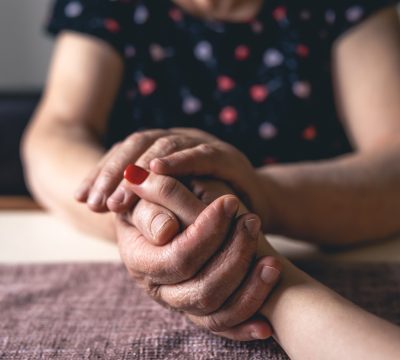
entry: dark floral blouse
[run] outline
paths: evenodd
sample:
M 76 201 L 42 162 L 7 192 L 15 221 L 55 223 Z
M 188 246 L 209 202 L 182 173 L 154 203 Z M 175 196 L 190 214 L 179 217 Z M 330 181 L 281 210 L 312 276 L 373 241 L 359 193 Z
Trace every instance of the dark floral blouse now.
M 48 21 L 48 29 L 53 35 L 65 30 L 71 30 L 99 38 L 110 44 L 121 56 L 125 63 L 125 74 L 109 125 L 109 130 L 106 142 L 110 144 L 139 129 L 181 127 L 197 127 L 214 134 L 242 150 L 255 165 L 328 158 L 352 151 L 335 108 L 331 75 L 331 50 L 335 40 L 350 28 L 381 8 L 396 3 L 389 0 L 266 0 L 256 18 L 244 23 L 208 22 L 190 15 L 169 0 L 57 0 Z

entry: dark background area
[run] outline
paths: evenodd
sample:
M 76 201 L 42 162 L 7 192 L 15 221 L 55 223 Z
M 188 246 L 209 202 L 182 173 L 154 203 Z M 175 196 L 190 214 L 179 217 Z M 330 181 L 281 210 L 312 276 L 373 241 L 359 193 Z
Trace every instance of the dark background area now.
M 13 93 L 4 94 L 0 93 L 0 195 L 27 195 L 28 193 L 24 180 L 23 175 L 19 149 L 20 140 L 24 130 L 39 100 L 40 96 L 39 91 L 32 91 L 28 92 L 11 94 Z

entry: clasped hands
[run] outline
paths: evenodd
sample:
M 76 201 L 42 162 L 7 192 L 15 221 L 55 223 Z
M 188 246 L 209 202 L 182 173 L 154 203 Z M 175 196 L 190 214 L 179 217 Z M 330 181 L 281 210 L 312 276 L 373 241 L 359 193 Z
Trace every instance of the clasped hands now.
M 245 156 L 233 147 L 198 129 L 175 128 L 168 130 L 151 130 L 135 133 L 113 147 L 83 182 L 76 194 L 76 199 L 87 204 L 92 211 L 101 212 L 112 211 L 116 213 L 115 225 L 121 257 L 131 275 L 148 293 L 153 299 L 170 308 L 184 312 L 192 322 L 214 333 L 231 339 L 245 341 L 268 338 L 273 332 L 267 320 L 257 313 L 278 281 L 281 265 L 273 255 L 274 251 L 266 241 L 261 231 L 261 222 L 256 214 L 263 211 L 257 188 L 257 179 L 255 171 Z M 151 172 L 139 181 L 122 179 L 122 175 L 128 164 L 135 164 Z

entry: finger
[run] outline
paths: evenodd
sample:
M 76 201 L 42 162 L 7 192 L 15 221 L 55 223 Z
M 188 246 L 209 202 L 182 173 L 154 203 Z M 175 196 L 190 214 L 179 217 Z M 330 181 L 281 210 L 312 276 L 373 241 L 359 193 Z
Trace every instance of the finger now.
M 144 132 L 137 132 L 130 136 L 119 146 L 118 151 L 114 152 L 112 156 L 104 163 L 93 184 L 87 199 L 87 203 L 90 209 L 97 212 L 102 212 L 107 211 L 106 203 L 107 199 L 114 191 L 122 179 L 124 170 L 128 164 L 132 162 L 134 163 L 145 150 L 158 138 L 165 135 L 168 132 L 164 130 L 151 130 Z
M 251 186 L 251 184 L 246 184 L 244 173 L 252 171 L 252 166 L 245 156 L 233 146 L 220 142 L 214 142 L 210 143 L 203 143 L 195 147 L 176 152 L 161 158 L 156 158 L 150 162 L 150 168 L 154 173 L 173 176 L 186 176 L 190 175 L 197 176 L 203 176 L 208 175 L 223 180 L 228 181 L 236 189 L 241 192 L 245 190 L 247 186 Z M 240 163 L 240 169 L 237 168 Z
M 156 204 L 141 199 L 134 208 L 130 217 L 132 225 L 136 227 L 144 236 L 150 242 L 155 245 L 161 246 L 166 244 L 176 236 L 179 231 L 179 223 L 174 214 L 169 210 Z
M 195 178 L 191 180 L 190 185 L 191 190 L 200 200 L 206 204 L 209 204 L 217 198 L 225 194 L 234 194 L 233 189 L 223 182 L 218 180 L 208 179 L 201 179 Z
M 168 208 L 175 214 L 184 227 L 194 222 L 203 209 L 207 206 L 199 200 L 190 190 L 177 180 L 171 177 L 150 173 L 140 167 L 131 164 L 127 168 L 124 175 L 127 180 L 124 185 L 129 188 L 141 198 Z
M 237 325 L 242 323 L 254 315 L 261 307 L 269 295 L 279 279 L 281 265 L 277 259 L 273 257 L 266 257 L 259 260 L 253 270 L 239 289 L 228 301 L 221 309 L 211 314 L 204 316 L 195 318 L 196 323 L 202 327 L 214 332 L 224 332 Z
M 86 202 L 91 188 L 92 187 L 102 168 L 109 158 L 113 156 L 118 149 L 121 143 L 117 143 L 111 148 L 107 154 L 103 156 L 103 157 L 93 170 L 88 174 L 77 189 L 74 195 L 75 199 L 80 202 Z
M 196 138 L 173 134 L 171 135 L 165 136 L 158 139 L 143 153 L 137 161 L 136 164 L 146 169 L 149 169 L 149 165 L 152 160 L 159 157 L 164 157 L 178 151 L 196 146 L 202 142 L 199 138 Z
M 174 133 L 183 135 L 188 136 L 188 135 L 192 137 L 204 139 L 203 140 L 202 142 L 208 142 L 217 141 L 218 139 L 217 137 L 209 133 L 204 131 L 197 128 L 176 127 L 169 129 Z
M 263 340 L 267 339 L 273 335 L 273 331 L 271 326 L 267 320 L 261 316 L 256 315 L 250 319 L 230 329 L 223 332 L 213 332 L 215 335 L 227 338 L 232 340 L 239 341 L 248 341 Z
M 140 199 L 132 190 L 128 183 L 126 181 L 122 180 L 114 192 L 110 195 L 106 201 L 107 208 L 111 211 L 117 213 L 122 213 L 130 211 Z
M 195 146 L 201 142 L 198 139 L 190 138 L 186 136 L 178 135 L 172 135 L 159 138 L 144 152 L 136 162 L 136 165 L 148 170 L 150 161 L 156 157 L 165 156 L 182 149 Z M 124 181 L 121 181 L 115 190 L 107 200 L 107 208 L 112 211 L 121 213 L 127 211 L 132 208 L 137 198 L 132 191 L 126 184 Z
M 241 217 L 237 223 L 234 233 L 228 236 L 230 238 L 205 266 L 201 271 L 188 281 L 179 283 L 179 286 L 172 285 L 168 286 L 161 286 L 159 290 L 160 297 L 171 307 L 195 315 L 206 315 L 214 312 L 219 309 L 236 290 L 240 285 L 251 267 L 256 255 L 258 234 L 260 227 L 260 221 L 253 215 L 247 215 Z
M 159 298 L 157 287 L 161 284 L 177 284 L 194 276 L 221 246 L 230 230 L 231 224 L 238 208 L 238 200 L 234 196 L 228 195 L 219 198 L 202 211 L 194 223 L 177 236 L 169 243 L 161 247 L 155 246 L 145 239 L 143 235 L 139 236 L 135 233 L 132 234 L 130 230 L 132 228 L 122 215 L 117 216 L 117 236 L 122 259 L 131 273 L 138 273 L 146 279 L 148 288 L 154 298 Z

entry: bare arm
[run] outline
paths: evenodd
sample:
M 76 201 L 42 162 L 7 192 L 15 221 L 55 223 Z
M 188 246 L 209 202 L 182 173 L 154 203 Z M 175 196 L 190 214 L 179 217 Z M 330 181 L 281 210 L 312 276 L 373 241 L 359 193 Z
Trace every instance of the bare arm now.
M 33 117 L 24 137 L 21 148 L 27 182 L 33 194 L 41 204 L 51 211 L 67 219 L 82 229 L 101 237 L 111 239 L 115 238 L 111 214 L 95 214 L 74 200 L 74 192 L 85 175 L 96 166 L 104 153 L 99 140 L 106 127 L 106 122 L 120 82 L 123 66 L 121 59 L 108 45 L 98 40 L 71 32 L 67 32 L 59 36 L 56 45 L 45 93 L 37 110 Z
M 398 216 L 400 209 L 400 31 L 398 16 L 394 8 L 382 12 L 368 20 L 338 42 L 334 52 L 337 100 L 349 134 L 353 141 L 356 150 L 353 154 L 333 160 L 263 168 L 258 171 L 269 209 L 264 211 L 265 217 L 266 231 L 276 232 L 325 244 L 343 245 L 387 237 L 400 231 L 400 222 Z
M 283 278 L 281 283 L 261 310 L 262 314 L 268 318 L 274 329 L 274 336 L 291 358 L 295 360 L 310 359 L 324 360 L 329 359 L 385 359 L 390 360 L 398 359 L 400 354 L 400 328 L 363 310 L 311 278 L 286 260 L 280 259 L 284 263 Z

